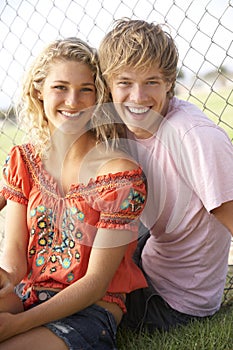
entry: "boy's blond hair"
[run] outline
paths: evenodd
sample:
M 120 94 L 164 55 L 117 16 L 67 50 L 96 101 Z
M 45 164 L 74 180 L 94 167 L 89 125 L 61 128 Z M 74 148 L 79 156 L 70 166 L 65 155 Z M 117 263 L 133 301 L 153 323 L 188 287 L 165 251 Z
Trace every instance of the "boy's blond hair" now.
M 178 53 L 176 46 L 170 34 L 164 31 L 161 26 L 141 20 L 132 20 L 125 18 L 116 21 L 113 29 L 109 32 L 106 35 L 100 44 L 98 52 L 102 73 L 108 84 L 111 82 L 111 78 L 116 74 L 128 67 L 140 70 L 151 68 L 155 64 L 158 68 L 166 81 L 172 82 L 172 86 L 168 94 L 170 98 L 174 95 L 175 82 L 177 73 Z

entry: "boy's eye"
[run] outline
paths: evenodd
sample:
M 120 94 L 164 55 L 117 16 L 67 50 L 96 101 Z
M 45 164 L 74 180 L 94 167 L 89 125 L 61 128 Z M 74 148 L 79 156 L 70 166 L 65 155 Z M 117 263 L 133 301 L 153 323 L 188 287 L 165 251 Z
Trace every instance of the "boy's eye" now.
M 92 88 L 88 87 L 85 87 L 81 89 L 81 91 L 86 92 L 94 92 L 96 91 Z
M 160 83 L 157 81 L 149 81 L 148 80 L 147 85 L 157 85 Z

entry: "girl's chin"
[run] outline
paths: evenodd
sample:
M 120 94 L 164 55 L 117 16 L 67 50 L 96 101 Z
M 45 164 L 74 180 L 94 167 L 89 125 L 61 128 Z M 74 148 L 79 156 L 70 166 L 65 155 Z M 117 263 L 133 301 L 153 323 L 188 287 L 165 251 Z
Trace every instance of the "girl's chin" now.
M 82 126 L 81 127 L 80 123 L 70 125 L 72 124 L 68 123 L 62 123 L 64 124 L 56 125 L 50 127 L 50 132 L 53 138 L 56 138 L 74 135 L 80 136 L 85 133 L 87 129 L 86 124 Z
M 60 126 L 58 130 L 61 133 L 65 135 L 79 135 L 85 133 L 86 129 L 78 127 L 71 127 L 65 126 L 67 127 L 61 126 Z

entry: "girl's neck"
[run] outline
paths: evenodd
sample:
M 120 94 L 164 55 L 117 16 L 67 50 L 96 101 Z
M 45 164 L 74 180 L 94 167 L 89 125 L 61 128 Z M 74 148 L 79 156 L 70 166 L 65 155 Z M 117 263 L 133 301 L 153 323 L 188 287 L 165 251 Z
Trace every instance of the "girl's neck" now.
M 83 160 L 90 150 L 95 147 L 96 143 L 96 139 L 90 130 L 78 137 L 73 135 L 68 135 L 68 137 L 59 137 L 53 138 L 52 143 L 47 156 L 45 160 L 43 161 L 46 171 L 56 180 L 62 194 L 66 194 L 72 184 L 78 182 L 79 175 L 79 170 Z
M 76 159 L 84 156 L 89 150 L 91 148 L 95 145 L 96 141 L 94 136 L 91 131 L 86 131 L 79 135 L 74 135 L 70 134 L 65 136 L 65 138 L 63 134 L 56 133 L 55 137 L 52 137 L 51 148 L 49 151 L 50 155 L 48 156 L 56 157 L 63 160 L 66 158 L 71 159 Z

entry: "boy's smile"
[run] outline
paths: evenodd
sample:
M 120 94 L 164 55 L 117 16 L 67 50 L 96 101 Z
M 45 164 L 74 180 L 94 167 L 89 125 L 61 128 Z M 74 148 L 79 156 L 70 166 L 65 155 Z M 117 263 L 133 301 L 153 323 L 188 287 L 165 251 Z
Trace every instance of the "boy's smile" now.
M 117 73 L 111 78 L 110 85 L 112 98 L 116 109 L 123 121 L 132 132 L 139 138 L 146 138 L 151 137 L 153 133 L 157 130 L 160 123 L 167 110 L 169 101 L 167 94 L 171 87 L 171 83 L 164 80 L 163 77 L 158 68 L 154 67 L 144 70 L 136 70 L 126 66 L 123 71 Z

